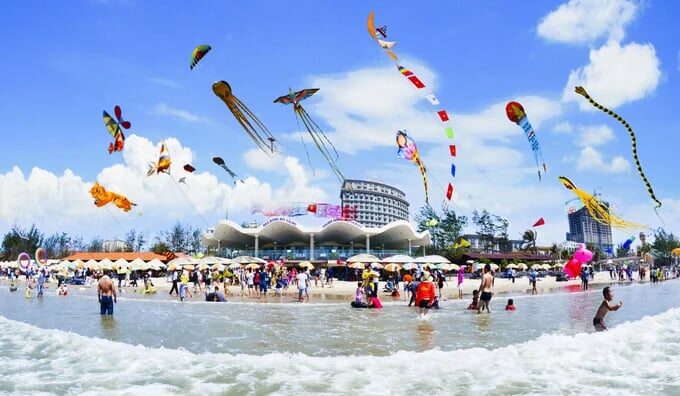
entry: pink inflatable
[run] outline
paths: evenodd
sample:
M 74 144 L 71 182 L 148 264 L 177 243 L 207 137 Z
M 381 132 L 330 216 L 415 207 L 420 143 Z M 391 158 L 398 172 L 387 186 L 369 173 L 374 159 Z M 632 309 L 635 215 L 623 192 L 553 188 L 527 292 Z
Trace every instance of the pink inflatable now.
M 582 263 L 579 261 L 574 257 L 572 257 L 567 263 L 564 268 L 564 272 L 568 274 L 570 278 L 571 277 L 576 277 L 580 274 Z
M 586 264 L 591 261 L 593 257 L 593 253 L 590 250 L 586 249 L 584 245 L 580 245 L 582 246 L 574 252 L 573 257 L 577 260 L 582 264 Z

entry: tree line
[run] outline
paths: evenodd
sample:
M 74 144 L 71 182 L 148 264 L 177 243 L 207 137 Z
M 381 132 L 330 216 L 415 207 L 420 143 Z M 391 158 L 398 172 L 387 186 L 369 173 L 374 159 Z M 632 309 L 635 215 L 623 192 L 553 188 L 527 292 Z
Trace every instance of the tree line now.
M 23 228 L 16 225 L 3 235 L 0 247 L 0 261 L 9 261 L 16 260 L 20 253 L 27 252 L 32 257 L 35 251 L 40 247 L 44 248 L 49 259 L 61 259 L 77 252 L 104 252 L 104 240 L 98 236 L 92 237 L 89 241 L 85 241 L 83 237 L 70 235 L 64 232 L 48 235 L 42 232 L 34 225 L 28 228 Z M 200 228 L 178 222 L 168 229 L 159 231 L 150 241 L 147 234 L 133 229 L 129 230 L 122 239 L 126 246 L 115 250 L 121 252 L 139 252 L 147 249 L 159 254 L 170 252 L 183 252 L 196 253 L 202 251 L 201 232 Z

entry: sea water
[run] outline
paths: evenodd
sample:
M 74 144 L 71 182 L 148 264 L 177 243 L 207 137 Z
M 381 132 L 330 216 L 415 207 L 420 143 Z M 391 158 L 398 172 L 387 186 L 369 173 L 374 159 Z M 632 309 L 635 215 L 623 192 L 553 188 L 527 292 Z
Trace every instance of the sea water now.
M 605 318 L 611 330 L 602 334 L 592 332 L 592 316 L 602 299 L 601 290 L 514 297 L 517 312 L 502 311 L 506 298 L 495 297 L 491 315 L 466 312 L 467 301 L 444 301 L 441 309 L 424 322 L 402 302 L 389 302 L 382 311 L 351 309 L 347 303 L 318 304 L 190 303 L 159 302 L 122 299 L 117 305 L 114 317 L 100 318 L 95 296 L 86 295 L 25 300 L 23 295 L 0 289 L 0 393 L 7 394 L 280 394 L 610 394 L 680 394 L 680 307 L 680 281 L 670 281 L 656 285 L 644 284 L 613 287 L 615 301 L 624 300 L 624 307 Z

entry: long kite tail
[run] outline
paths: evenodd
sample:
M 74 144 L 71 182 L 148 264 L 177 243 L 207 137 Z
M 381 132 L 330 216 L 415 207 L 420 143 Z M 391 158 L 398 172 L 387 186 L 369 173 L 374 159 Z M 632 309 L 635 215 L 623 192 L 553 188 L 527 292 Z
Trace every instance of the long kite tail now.
M 647 188 L 649 195 L 655 203 L 655 208 L 660 208 L 662 205 L 661 201 L 656 197 L 652 187 L 645 175 L 638 157 L 636 138 L 634 131 L 625 119 L 613 111 L 601 105 L 591 98 L 584 87 L 578 86 L 574 88 L 577 94 L 581 95 L 587 99 L 591 105 L 615 118 L 618 121 L 625 127 L 629 134 L 631 139 L 632 149 L 633 156 L 638 172 Z
M 417 154 L 413 157 L 413 161 L 418 167 L 422 177 L 425 191 L 425 200 L 426 204 L 429 204 L 429 190 L 426 169 L 420 158 L 421 157 Z

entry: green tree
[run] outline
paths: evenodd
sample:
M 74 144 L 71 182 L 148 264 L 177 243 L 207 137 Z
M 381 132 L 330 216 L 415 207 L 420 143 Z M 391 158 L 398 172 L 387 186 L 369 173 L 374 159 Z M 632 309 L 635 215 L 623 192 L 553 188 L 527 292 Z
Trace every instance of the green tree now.
M 672 250 L 680 247 L 680 240 L 673 233 L 669 233 L 662 228 L 658 228 L 654 233 L 654 241 L 651 245 L 651 252 L 655 260 L 655 266 L 660 265 L 670 265 L 672 262 Z
M 481 212 L 473 210 L 472 222 L 476 227 L 477 233 L 484 245 L 484 251 L 492 251 L 494 246 L 498 241 L 500 248 L 505 248 L 509 240 L 508 233 L 509 221 L 504 217 L 492 214 L 485 210 Z
M 537 254 L 536 243 L 536 238 L 537 236 L 535 231 L 530 229 L 528 229 L 524 231 L 522 238 L 523 242 L 522 244 L 522 248 L 527 251 L 529 251 L 533 248 L 534 253 Z
M 163 242 L 159 240 L 155 240 L 157 241 L 152 246 L 150 250 L 154 253 L 159 254 L 164 254 L 170 251 L 170 249 L 168 245 Z
M 2 243 L 3 261 L 9 261 L 16 260 L 21 252 L 28 252 L 30 256 L 36 251 L 38 247 L 42 246 L 44 239 L 44 235 L 33 225 L 28 229 L 24 229 L 18 226 L 14 226 L 11 231 L 5 234 Z
M 427 205 L 420 208 L 419 213 L 415 216 L 415 220 L 418 224 L 418 231 L 423 231 L 428 230 L 432 239 L 434 254 L 447 255 L 452 255 L 453 246 L 462 234 L 464 228 L 467 224 L 467 217 L 459 215 L 453 210 L 449 209 L 444 209 L 441 215 L 434 210 L 431 206 Z
M 90 240 L 90 241 L 87 246 L 87 251 L 90 252 L 102 252 L 103 250 L 103 240 L 99 237 L 95 237 Z

